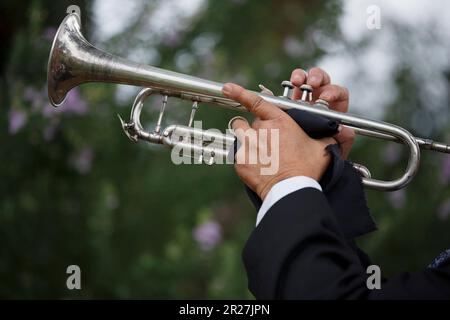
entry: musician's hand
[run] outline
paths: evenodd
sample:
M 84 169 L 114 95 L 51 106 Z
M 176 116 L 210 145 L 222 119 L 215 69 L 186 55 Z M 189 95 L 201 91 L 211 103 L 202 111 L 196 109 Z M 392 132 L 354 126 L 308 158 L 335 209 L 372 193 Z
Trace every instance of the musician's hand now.
M 331 84 L 330 76 L 322 69 L 316 67 L 311 69 L 310 69 L 308 73 L 301 69 L 295 69 L 292 73 L 290 81 L 296 86 L 293 97 L 295 99 L 300 99 L 301 93 L 298 87 L 306 83 L 307 84 L 313 86 L 313 100 L 320 99 L 327 101 L 330 105 L 330 109 L 331 109 L 341 112 L 347 112 L 349 104 L 349 93 L 346 88 L 336 85 Z M 342 154 L 344 158 L 347 158 L 355 138 L 355 132 L 351 129 L 346 127 L 342 127 L 341 131 L 336 135 L 334 137 L 338 142 L 341 148 Z
M 233 129 L 241 145 L 236 154 L 236 161 L 235 168 L 240 178 L 263 199 L 274 184 L 289 177 L 300 176 L 307 176 L 319 181 L 328 166 L 330 159 L 330 154 L 324 149 L 328 144 L 335 143 L 333 138 L 317 140 L 310 138 L 298 125 L 294 120 L 283 111 L 274 105 L 267 102 L 257 95 L 237 85 L 228 83 L 223 88 L 224 95 L 238 102 L 244 106 L 258 118 L 250 125 L 245 120 L 235 120 L 232 124 Z M 272 174 L 263 174 L 261 170 L 268 166 L 261 158 L 261 154 L 267 155 L 271 157 L 278 156 L 278 166 Z M 273 145 L 271 129 L 277 129 L 279 136 L 278 145 Z M 256 157 L 256 164 L 249 164 L 250 155 Z M 252 133 L 258 139 L 247 139 Z M 264 132 L 267 132 L 268 139 L 264 137 Z

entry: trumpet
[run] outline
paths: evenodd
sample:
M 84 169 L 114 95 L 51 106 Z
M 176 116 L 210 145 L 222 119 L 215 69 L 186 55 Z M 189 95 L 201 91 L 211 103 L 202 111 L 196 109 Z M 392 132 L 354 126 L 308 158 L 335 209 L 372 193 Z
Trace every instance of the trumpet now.
M 119 116 L 125 134 L 133 141 L 141 140 L 174 148 L 180 144 L 199 155 L 202 162 L 212 165 L 216 156 L 227 157 L 234 142 L 234 136 L 210 132 L 192 127 L 196 111 L 200 103 L 212 104 L 238 111 L 247 111 L 242 105 L 225 97 L 221 92 L 224 84 L 129 61 L 98 49 L 87 41 L 81 31 L 81 15 L 78 7 L 71 5 L 54 38 L 49 58 L 47 75 L 48 95 L 51 103 L 56 107 L 62 104 L 68 92 L 78 85 L 89 82 L 103 82 L 132 85 L 144 87 L 136 97 L 131 111 L 130 120 L 126 122 Z M 383 191 L 393 191 L 405 187 L 417 173 L 420 162 L 420 148 L 450 154 L 450 145 L 423 138 L 414 137 L 410 132 L 398 126 L 380 121 L 371 120 L 355 115 L 330 110 L 324 100 L 312 101 L 311 88 L 306 85 L 302 86 L 302 99 L 292 100 L 293 86 L 289 81 L 283 81 L 282 85 L 284 89 L 282 96 L 275 96 L 262 92 L 257 93 L 260 97 L 284 110 L 295 109 L 306 111 L 335 121 L 354 130 L 356 134 L 405 144 L 409 150 L 408 162 L 402 176 L 393 180 L 378 180 L 371 177 L 369 170 L 362 165 L 352 164 L 362 177 L 362 183 L 367 187 Z M 161 125 L 169 97 L 190 101 L 192 105 L 190 117 L 187 125 L 170 125 L 162 130 Z M 146 99 L 153 94 L 162 94 L 162 103 L 154 131 L 145 131 L 140 121 L 140 115 Z M 202 144 L 190 144 L 179 138 L 185 135 L 201 137 Z M 214 142 L 206 145 L 205 142 Z

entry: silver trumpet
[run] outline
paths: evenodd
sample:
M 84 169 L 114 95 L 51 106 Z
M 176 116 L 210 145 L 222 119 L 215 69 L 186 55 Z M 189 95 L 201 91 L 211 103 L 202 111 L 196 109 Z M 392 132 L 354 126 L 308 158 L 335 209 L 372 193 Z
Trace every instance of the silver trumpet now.
M 239 111 L 247 111 L 243 106 L 225 97 L 221 91 L 223 84 L 142 64 L 135 63 L 113 55 L 96 48 L 85 39 L 81 32 L 80 11 L 76 6 L 70 6 L 55 36 L 51 50 L 48 65 L 48 93 L 51 103 L 56 107 L 63 103 L 67 93 L 74 87 L 87 82 L 106 82 L 141 86 L 145 88 L 136 96 L 128 123 L 121 119 L 123 130 L 132 141 L 144 140 L 151 143 L 162 144 L 172 148 L 183 144 L 200 157 L 200 161 L 211 165 L 217 156 L 227 157 L 235 138 L 231 135 L 214 133 L 191 127 L 199 103 L 214 104 Z M 283 95 L 278 97 L 272 95 L 266 90 L 258 94 L 265 100 L 284 110 L 293 108 L 306 111 L 337 121 L 342 125 L 352 128 L 358 134 L 405 144 L 409 149 L 409 159 L 403 175 L 396 180 L 384 181 L 371 178 L 369 170 L 362 165 L 354 164 L 355 168 L 361 173 L 364 186 L 378 190 L 391 191 L 405 187 L 413 178 L 418 171 L 420 160 L 420 148 L 446 153 L 450 153 L 450 145 L 416 137 L 401 127 L 384 122 L 371 120 L 350 114 L 329 110 L 325 101 L 312 102 L 311 88 L 306 85 L 302 86 L 302 99 L 296 101 L 291 98 L 294 87 L 287 80 L 282 83 L 284 89 Z M 169 96 L 191 101 L 193 105 L 188 125 L 171 125 L 161 130 L 161 124 Z M 144 130 L 140 122 L 140 114 L 146 98 L 153 94 L 159 94 L 163 96 L 161 108 L 155 129 L 150 132 Z M 179 138 L 187 135 L 200 138 L 201 142 L 193 144 Z

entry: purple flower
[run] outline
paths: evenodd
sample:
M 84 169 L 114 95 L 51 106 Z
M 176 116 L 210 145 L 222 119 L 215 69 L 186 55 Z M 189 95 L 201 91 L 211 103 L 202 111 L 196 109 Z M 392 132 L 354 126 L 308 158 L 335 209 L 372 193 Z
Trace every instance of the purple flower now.
M 446 220 L 449 217 L 450 213 L 450 199 L 448 199 L 442 203 L 439 207 L 437 211 L 437 213 L 438 217 L 442 220 Z
M 222 230 L 220 225 L 217 221 L 209 220 L 197 227 L 193 231 L 193 237 L 198 243 L 202 250 L 207 251 L 212 249 L 221 241 L 222 237 Z
M 391 204 L 394 208 L 399 209 L 403 207 L 405 205 L 406 201 L 406 193 L 403 188 L 399 190 L 393 192 L 389 192 L 387 195 L 389 200 Z
M 50 41 L 52 41 L 57 31 L 58 30 L 54 27 L 49 27 L 45 28 L 42 34 L 42 37 L 47 40 Z
M 83 115 L 87 113 L 88 109 L 87 103 L 82 99 L 79 91 L 78 88 L 73 88 L 67 95 L 67 97 L 65 101 L 64 106 L 66 110 L 64 111 L 78 115 Z
M 48 100 L 46 90 L 42 89 L 44 90 L 38 91 L 31 87 L 26 87 L 23 93 L 23 97 L 25 101 L 31 103 L 32 109 L 32 110 L 36 111 L 42 108 Z
M 71 158 L 70 162 L 73 167 L 81 174 L 85 174 L 89 172 L 91 168 L 93 159 L 94 159 L 94 153 L 91 148 L 87 147 L 86 147 L 79 152 Z
M 450 178 L 450 155 L 445 155 L 442 160 L 441 166 L 441 170 L 440 179 L 443 184 L 447 184 L 449 182 Z
M 37 99 L 40 99 L 41 97 L 41 93 L 37 91 L 33 88 L 31 87 L 26 87 L 24 91 L 24 97 L 25 101 L 31 102 Z
M 45 118 L 49 118 L 54 116 L 55 114 L 60 113 L 72 114 L 81 116 L 86 114 L 88 111 L 88 106 L 85 100 L 83 100 L 81 96 L 78 88 L 74 88 L 68 93 L 65 101 L 63 105 L 57 108 L 54 107 L 48 103 L 42 108 L 42 114 Z
M 27 121 L 27 115 L 25 112 L 15 109 L 17 108 L 12 108 L 9 113 L 9 134 L 13 135 L 19 132 L 25 125 Z
M 44 118 L 50 118 L 63 111 L 64 106 L 62 106 L 58 108 L 53 107 L 50 103 L 46 103 L 43 107 L 41 111 Z

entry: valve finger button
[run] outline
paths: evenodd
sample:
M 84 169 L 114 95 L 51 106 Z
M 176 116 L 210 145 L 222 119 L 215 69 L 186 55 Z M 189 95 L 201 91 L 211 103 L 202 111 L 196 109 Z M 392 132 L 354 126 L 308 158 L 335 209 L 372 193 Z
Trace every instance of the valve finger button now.
M 299 87 L 302 93 L 300 101 L 311 102 L 312 100 L 312 94 L 313 90 L 312 86 L 305 84 Z
M 288 99 L 292 99 L 293 94 L 295 86 L 289 81 L 286 80 L 282 82 L 281 85 L 282 86 L 284 90 L 283 89 L 283 94 L 282 96 Z

